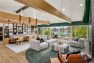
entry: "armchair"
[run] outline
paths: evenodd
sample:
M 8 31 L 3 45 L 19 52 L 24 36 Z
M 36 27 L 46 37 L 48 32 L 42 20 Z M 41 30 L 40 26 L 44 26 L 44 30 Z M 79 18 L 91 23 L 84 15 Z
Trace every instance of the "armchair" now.
M 30 48 L 35 50 L 38 51 L 39 51 L 48 47 L 48 43 L 44 42 L 40 43 L 40 41 L 33 39 L 29 41 L 30 45 Z
M 70 54 L 67 58 L 67 54 L 59 54 L 57 58 L 56 57 L 54 58 L 50 58 L 51 62 L 52 63 L 88 63 L 88 61 L 87 61 L 83 58 L 82 58 L 80 54 Z
M 16 43 L 16 42 L 18 38 L 9 38 L 9 44 L 11 44 Z
M 74 41 L 70 42 L 70 46 L 73 46 L 83 48 L 84 46 L 84 39 L 79 39 L 77 43 L 77 41 Z

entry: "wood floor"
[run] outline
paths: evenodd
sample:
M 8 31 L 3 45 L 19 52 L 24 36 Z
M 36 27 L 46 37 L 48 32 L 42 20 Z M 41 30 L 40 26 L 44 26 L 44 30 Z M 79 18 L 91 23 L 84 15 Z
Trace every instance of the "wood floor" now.
M 25 56 L 25 52 L 17 53 L 14 52 L 8 48 L 4 45 L 1 44 L 0 47 L 0 63 L 30 63 L 26 60 Z

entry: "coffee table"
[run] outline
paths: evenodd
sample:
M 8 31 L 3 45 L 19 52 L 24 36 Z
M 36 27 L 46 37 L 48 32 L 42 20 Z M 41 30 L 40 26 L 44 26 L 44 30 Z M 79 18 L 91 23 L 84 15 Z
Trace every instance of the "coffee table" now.
M 60 51 L 62 53 L 67 53 L 69 50 L 69 44 L 65 43 L 61 44 L 55 43 L 51 45 L 51 49 L 55 51 Z

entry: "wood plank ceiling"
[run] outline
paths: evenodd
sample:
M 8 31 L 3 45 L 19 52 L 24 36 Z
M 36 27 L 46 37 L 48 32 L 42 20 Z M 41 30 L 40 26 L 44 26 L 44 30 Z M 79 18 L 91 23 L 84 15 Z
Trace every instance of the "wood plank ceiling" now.
M 45 11 L 49 13 L 58 17 L 67 21 L 71 21 L 71 19 L 58 10 L 46 2 L 47 1 L 41 0 L 15 0 L 26 5 L 27 6 L 32 7 L 39 10 Z

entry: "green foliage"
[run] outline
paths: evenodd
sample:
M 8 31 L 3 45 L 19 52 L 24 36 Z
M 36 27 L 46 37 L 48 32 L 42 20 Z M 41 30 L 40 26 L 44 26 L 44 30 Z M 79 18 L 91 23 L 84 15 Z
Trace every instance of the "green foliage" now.
M 73 27 L 73 37 L 80 38 L 87 38 L 87 27 L 85 26 L 75 26 L 77 27 Z
M 60 32 L 60 35 L 63 36 L 64 34 L 64 32 Z
M 48 29 L 42 30 L 41 29 L 39 34 L 43 35 L 43 34 L 48 36 L 53 33 L 51 29 L 47 28 Z
M 43 35 L 43 30 L 40 30 L 39 34 Z
M 45 30 L 44 31 L 44 35 L 50 36 L 49 35 L 51 34 L 51 30 L 49 28 Z

